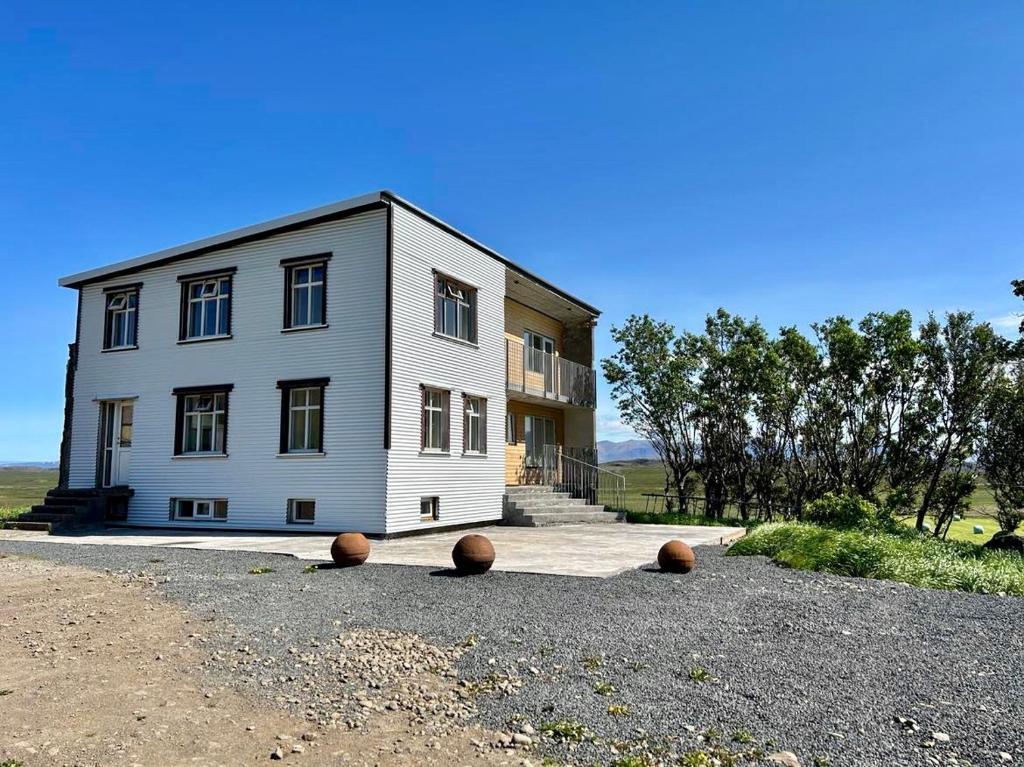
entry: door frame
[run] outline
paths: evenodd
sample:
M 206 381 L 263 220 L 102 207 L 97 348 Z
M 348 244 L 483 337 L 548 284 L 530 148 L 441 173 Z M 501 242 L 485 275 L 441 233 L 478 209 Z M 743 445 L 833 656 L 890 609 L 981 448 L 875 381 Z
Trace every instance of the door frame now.
M 122 432 L 124 408 L 130 406 L 132 417 L 130 426 L 134 432 L 134 417 L 137 397 L 111 397 L 98 400 L 100 407 L 96 480 L 96 488 L 101 489 L 126 485 L 128 477 L 122 478 L 118 475 L 122 448 Z M 131 439 L 126 450 L 131 451 Z

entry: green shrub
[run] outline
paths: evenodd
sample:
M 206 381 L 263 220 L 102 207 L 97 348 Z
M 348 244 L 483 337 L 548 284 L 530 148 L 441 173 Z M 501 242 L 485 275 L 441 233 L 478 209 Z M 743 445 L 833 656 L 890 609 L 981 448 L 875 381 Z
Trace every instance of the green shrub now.
M 879 514 L 877 507 L 869 501 L 855 496 L 827 493 L 823 497 L 808 504 L 804 513 L 804 519 L 812 523 L 840 529 L 862 529 L 878 526 Z
M 840 530 L 803 523 L 777 523 L 762 526 L 738 541 L 729 549 L 729 555 L 763 555 L 796 569 L 826 572 L 840 575 L 898 581 L 921 587 L 984 593 L 1003 593 L 1024 596 L 1024 559 L 1018 555 L 989 551 L 970 543 L 938 540 L 909 531 L 897 534 L 876 530 Z

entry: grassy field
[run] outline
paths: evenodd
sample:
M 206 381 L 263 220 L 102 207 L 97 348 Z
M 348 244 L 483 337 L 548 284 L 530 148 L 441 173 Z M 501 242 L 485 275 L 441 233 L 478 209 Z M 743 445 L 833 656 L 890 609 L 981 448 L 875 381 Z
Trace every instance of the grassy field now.
M 57 469 L 13 468 L 0 468 L 0 519 L 14 517 L 35 504 L 41 503 L 47 491 L 56 486 L 58 474 Z

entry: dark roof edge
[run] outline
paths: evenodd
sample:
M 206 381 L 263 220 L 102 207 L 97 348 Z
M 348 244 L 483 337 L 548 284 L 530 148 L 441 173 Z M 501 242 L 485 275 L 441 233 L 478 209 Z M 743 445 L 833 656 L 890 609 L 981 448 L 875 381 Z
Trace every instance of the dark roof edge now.
M 389 203 L 397 204 L 460 240 L 492 257 L 507 267 L 595 316 L 599 316 L 601 311 L 522 267 L 438 218 L 388 190 L 387 189 L 230 231 L 106 266 L 92 269 L 62 277 L 58 282 L 59 286 L 78 289 L 88 284 L 120 277 L 146 269 L 200 256 L 212 252 L 326 222 L 345 218 L 385 207 Z

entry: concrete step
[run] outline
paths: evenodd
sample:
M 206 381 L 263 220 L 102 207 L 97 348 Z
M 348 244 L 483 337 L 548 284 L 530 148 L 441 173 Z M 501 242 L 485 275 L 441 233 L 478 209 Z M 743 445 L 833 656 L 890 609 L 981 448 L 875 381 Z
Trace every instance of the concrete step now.
M 532 512 L 528 514 L 511 516 L 509 520 L 510 524 L 523 526 L 536 527 L 569 524 L 594 524 L 615 523 L 619 521 L 617 513 L 604 511 L 602 506 L 596 511 L 550 512 Z M 594 507 L 582 507 L 594 509 Z
M 506 495 L 550 494 L 554 492 L 554 488 L 550 486 L 538 485 L 518 485 L 516 486 L 506 486 L 505 491 Z
M 47 504 L 35 505 L 31 508 L 31 513 L 37 513 L 56 514 L 68 516 L 77 516 L 85 511 L 82 507 L 78 506 Z
M 35 522 L 19 520 L 11 520 L 0 524 L 4 529 L 49 532 L 51 528 L 50 522 Z
M 63 496 L 64 495 L 56 496 L 48 493 L 43 502 L 46 506 L 70 506 L 86 508 L 91 504 L 99 501 L 96 497 Z
M 530 508 L 543 508 L 567 506 L 583 506 L 588 504 L 585 499 L 565 497 L 547 497 L 535 498 L 537 499 L 526 497 L 519 499 L 509 500 L 507 504 L 523 510 Z
M 17 521 L 32 522 L 41 522 L 65 525 L 77 523 L 77 516 L 71 514 L 48 512 L 50 511 L 33 511 L 20 515 Z

